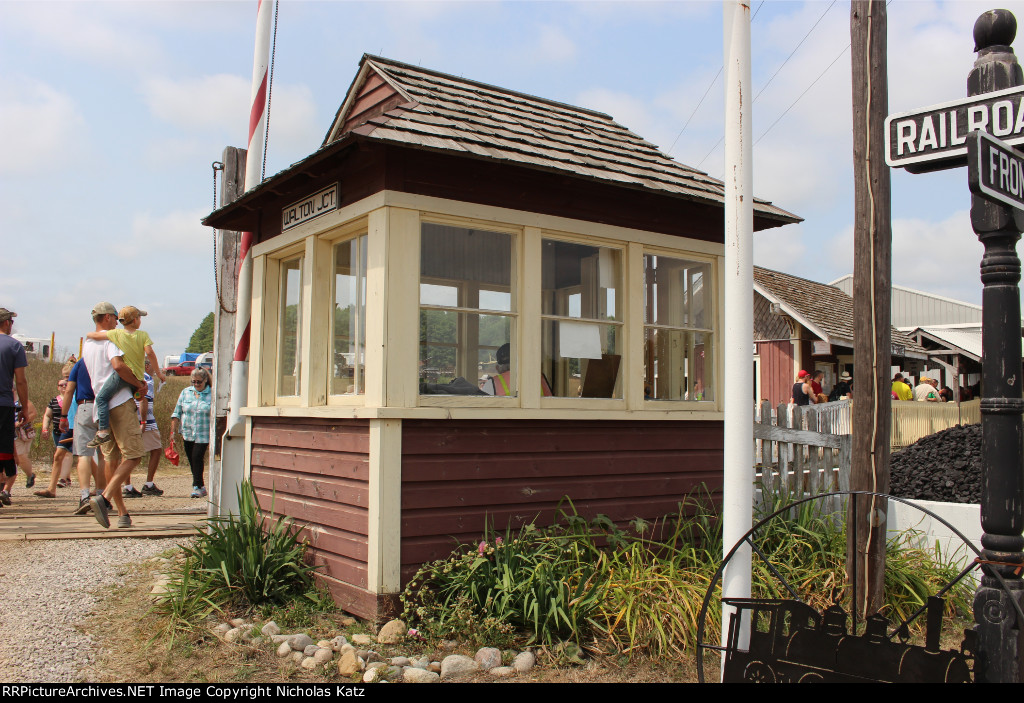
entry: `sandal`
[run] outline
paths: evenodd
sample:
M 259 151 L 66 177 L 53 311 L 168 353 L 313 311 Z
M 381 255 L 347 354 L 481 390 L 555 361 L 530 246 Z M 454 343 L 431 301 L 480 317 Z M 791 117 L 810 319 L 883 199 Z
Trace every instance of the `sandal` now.
M 33 495 L 43 498 L 56 498 L 56 495 L 47 489 L 40 490 L 34 491 Z
M 64 478 L 58 480 L 57 487 L 60 488 L 67 488 L 71 487 L 72 483 L 70 479 L 62 479 Z

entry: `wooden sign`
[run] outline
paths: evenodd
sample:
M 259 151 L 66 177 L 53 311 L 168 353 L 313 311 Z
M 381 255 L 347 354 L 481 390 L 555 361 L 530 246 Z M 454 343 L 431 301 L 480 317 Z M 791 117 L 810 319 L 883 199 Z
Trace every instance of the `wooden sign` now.
M 339 186 L 337 182 L 330 186 L 282 209 L 282 231 L 284 231 L 334 210 L 338 208 L 339 196 L 338 198 Z
M 1008 144 L 984 132 L 975 132 L 968 137 L 968 176 L 970 191 L 988 199 L 1006 204 L 1018 210 L 1024 210 L 1024 153 L 1018 151 Z
M 902 167 L 911 172 L 918 173 L 967 165 L 967 140 L 970 133 L 976 131 L 988 132 L 1009 144 L 1024 143 L 1024 85 L 888 116 L 885 121 L 886 164 L 892 167 Z

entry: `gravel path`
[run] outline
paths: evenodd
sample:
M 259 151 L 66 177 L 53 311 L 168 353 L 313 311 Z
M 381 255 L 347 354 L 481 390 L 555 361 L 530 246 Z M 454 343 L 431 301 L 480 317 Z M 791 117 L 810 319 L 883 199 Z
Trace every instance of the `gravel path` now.
M 0 581 L 3 585 L 4 596 L 0 601 L 0 667 L 14 680 L 22 682 L 73 682 L 81 679 L 80 671 L 94 661 L 97 649 L 90 636 L 79 631 L 75 626 L 95 611 L 98 601 L 92 591 L 124 583 L 133 565 L 177 545 L 181 539 L 103 539 L 83 540 L 13 541 L 0 543 Z M 149 605 L 145 603 L 124 605 L 138 608 L 141 615 Z

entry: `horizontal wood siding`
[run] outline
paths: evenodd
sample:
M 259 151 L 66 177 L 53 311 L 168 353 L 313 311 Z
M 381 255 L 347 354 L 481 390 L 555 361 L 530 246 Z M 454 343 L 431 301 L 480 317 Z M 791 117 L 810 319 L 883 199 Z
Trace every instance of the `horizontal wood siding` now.
M 540 525 L 550 524 L 564 496 L 568 496 L 579 513 L 590 518 L 601 513 L 622 524 L 636 517 L 655 519 L 676 511 L 680 500 L 704 486 L 717 498 L 722 486 L 722 423 L 714 422 L 430 421 L 404 420 L 402 440 L 402 575 L 405 582 L 421 563 L 447 556 L 456 544 L 478 541 L 488 520 L 499 530 L 537 520 Z
M 322 567 L 320 572 L 343 607 L 363 617 L 374 617 L 377 611 L 362 607 L 376 602 L 376 597 L 367 593 L 369 442 L 369 425 L 367 421 L 319 419 L 254 418 L 252 437 L 252 480 L 262 508 L 293 518 L 296 524 L 304 526 L 302 536 L 309 540 L 312 562 Z

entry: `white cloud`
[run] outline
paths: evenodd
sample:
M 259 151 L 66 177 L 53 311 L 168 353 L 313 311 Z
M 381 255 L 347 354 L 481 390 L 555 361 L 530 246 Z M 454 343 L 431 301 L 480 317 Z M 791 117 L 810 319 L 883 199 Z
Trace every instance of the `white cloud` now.
M 157 215 L 149 213 L 138 213 L 133 217 L 130 232 L 124 240 L 117 242 L 112 253 L 123 259 L 133 259 L 148 258 L 158 251 L 163 256 L 170 256 L 176 259 L 184 254 L 185 260 L 194 259 L 195 252 L 204 255 L 208 252 L 212 262 L 212 230 L 200 224 L 200 219 L 208 213 L 204 210 L 178 211 Z
M 564 63 L 575 59 L 577 52 L 577 46 L 569 36 L 559 27 L 552 25 L 542 25 L 539 29 L 539 35 L 531 48 L 526 49 L 525 55 L 532 61 L 539 63 Z
M 218 74 L 214 75 L 176 80 L 164 77 L 151 79 L 145 83 L 142 90 L 147 106 L 155 117 L 184 129 L 218 129 L 236 122 L 247 124 L 249 111 L 250 81 L 237 75 Z
M 78 145 L 86 136 L 85 121 L 74 99 L 43 82 L 26 77 L 0 80 L 0 154 L 0 172 L 7 175 L 45 172 L 56 172 L 80 151 Z
M 804 227 L 797 225 L 790 225 L 782 228 L 776 228 L 756 232 L 753 237 L 755 265 L 775 270 L 790 272 L 794 275 L 814 279 L 814 273 L 809 266 L 800 263 L 807 261 L 807 249 L 803 241 Z

